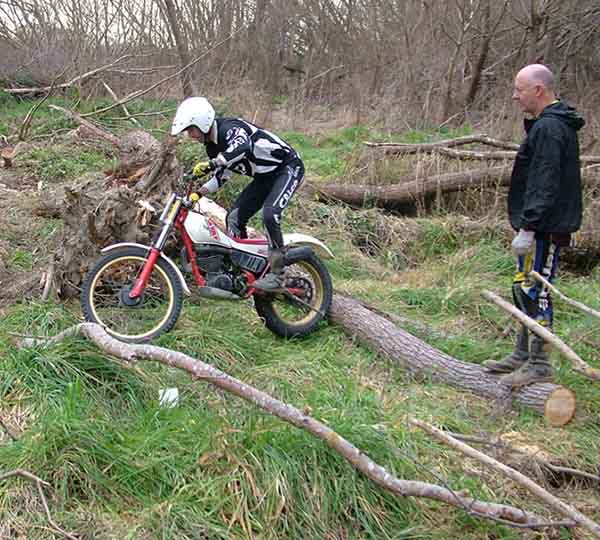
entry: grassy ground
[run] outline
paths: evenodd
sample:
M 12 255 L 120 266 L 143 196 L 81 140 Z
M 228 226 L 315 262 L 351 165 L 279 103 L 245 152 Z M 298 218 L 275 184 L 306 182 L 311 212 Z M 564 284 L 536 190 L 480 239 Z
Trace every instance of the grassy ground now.
M 443 539 L 586 538 L 585 534 L 526 532 L 467 516 L 465 512 L 425 500 L 397 498 L 374 486 L 319 441 L 204 383 L 194 383 L 178 371 L 145 362 L 126 370 L 84 340 L 73 338 L 53 347 L 19 350 L 13 345 L 14 334 L 52 335 L 80 320 L 76 303 L 40 303 L 33 298 L 0 306 L 0 417 L 16 436 L 16 442 L 0 429 L 0 473 L 16 468 L 27 469 L 50 483 L 47 493 L 55 522 L 85 538 L 213 539 L 220 538 Z M 456 432 L 481 437 L 502 435 L 561 464 L 597 474 L 600 430 L 600 391 L 554 354 L 558 382 L 577 392 L 577 417 L 564 428 L 550 428 L 541 417 L 527 410 L 501 411 L 485 400 L 434 383 L 410 381 L 396 365 L 355 343 L 332 325 L 299 342 L 278 339 L 262 326 L 250 304 L 206 303 L 187 303 L 176 328 L 157 343 L 196 356 L 282 400 L 311 412 L 398 476 L 466 488 L 476 497 L 521 506 L 551 518 L 552 514 L 519 487 L 446 448 L 407 425 L 407 417 L 416 416 Z M 513 335 L 503 335 L 510 319 L 481 298 L 478 291 L 487 287 L 508 296 L 513 265 L 501 216 L 460 216 L 442 207 L 432 215 L 413 218 L 392 217 L 374 209 L 358 211 L 305 201 L 290 208 L 285 226 L 316 235 L 330 245 L 337 257 L 328 264 L 337 288 L 389 311 L 428 325 L 436 331 L 427 335 L 416 325 L 413 332 L 452 356 L 477 363 L 509 352 Z M 68 185 L 85 172 L 100 170 L 111 162 L 110 152 L 77 145 L 51 133 L 70 125 L 52 112 L 42 112 L 32 127 L 34 148 L 17 160 L 14 171 L 0 170 L 0 182 L 16 191 L 0 191 L 1 214 L 0 243 L 4 283 L 44 266 L 60 228 L 59 221 L 31 215 L 32 202 L 54 186 Z M 351 128 L 327 135 L 284 134 L 303 153 L 311 181 L 343 179 L 362 163 L 361 140 L 388 136 L 365 128 Z M 35 486 L 20 478 L 0 482 L 0 538 L 52 538 Z M 599 368 L 597 322 L 557 301 L 557 333 L 591 364 Z M 600 520 L 600 498 L 597 487 L 571 482 L 550 486 L 530 460 L 521 457 L 514 463 L 595 520 Z M 600 310 L 600 271 L 588 275 L 562 274 L 559 287 L 568 295 Z M 0 132 L 9 136 L 29 108 L 22 104 L 0 117 Z M 181 399 L 174 409 L 159 406 L 159 389 L 177 386 Z M 182 161 L 193 162 L 197 149 L 185 141 L 179 150 Z M 146 128 L 163 129 L 167 122 L 167 114 L 146 121 Z M 226 204 L 242 184 L 237 179 L 219 197 Z M 397 138 L 413 140 L 453 134 L 407 133 Z

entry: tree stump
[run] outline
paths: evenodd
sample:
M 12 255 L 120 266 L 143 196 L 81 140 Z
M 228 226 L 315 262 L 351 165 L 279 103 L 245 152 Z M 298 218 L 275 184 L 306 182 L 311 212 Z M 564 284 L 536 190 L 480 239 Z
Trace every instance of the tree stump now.
M 168 193 L 172 191 L 179 181 L 181 169 L 175 156 L 175 139 L 169 136 L 161 143 L 148 133 L 141 130 L 131 131 L 121 138 L 92 124 L 71 111 L 57 108 L 78 122 L 80 126 L 76 132 L 79 137 L 109 142 L 118 154 L 118 164 L 103 175 L 94 175 L 85 179 L 74 187 L 65 189 L 64 198 L 60 195 L 57 200 L 50 200 L 36 211 L 62 218 L 64 225 L 60 247 L 56 257 L 56 271 L 55 282 L 61 299 L 78 295 L 85 274 L 98 257 L 101 248 L 117 242 L 136 242 L 148 244 L 156 227 L 157 216 L 140 206 L 139 201 L 147 201 L 158 210 Z

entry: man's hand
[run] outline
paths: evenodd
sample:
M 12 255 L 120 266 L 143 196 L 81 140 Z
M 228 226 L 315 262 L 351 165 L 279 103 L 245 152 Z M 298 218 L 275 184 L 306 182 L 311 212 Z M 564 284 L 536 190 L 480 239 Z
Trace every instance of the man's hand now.
M 514 253 L 519 256 L 523 256 L 530 252 L 532 248 L 534 243 L 535 231 L 528 231 L 521 228 L 518 233 L 514 238 L 511 245 Z
M 209 173 L 215 169 L 214 162 L 211 160 L 207 161 L 198 162 L 194 167 L 192 171 L 195 176 L 200 177 L 206 176 Z

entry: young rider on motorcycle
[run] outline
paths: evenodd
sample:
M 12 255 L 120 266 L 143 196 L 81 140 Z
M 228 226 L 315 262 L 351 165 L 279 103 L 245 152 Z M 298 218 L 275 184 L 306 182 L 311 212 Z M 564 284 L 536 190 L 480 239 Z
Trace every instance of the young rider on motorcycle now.
M 239 118 L 216 118 L 214 109 L 205 97 L 189 97 L 178 106 L 172 125 L 171 134 L 176 135 L 186 131 L 190 137 L 205 145 L 209 160 L 197 163 L 192 172 L 199 177 L 215 170 L 214 176 L 199 189 L 199 194 L 204 195 L 216 192 L 231 176 L 233 172 L 253 178 L 238 197 L 226 217 L 228 234 L 241 238 L 247 238 L 246 226 L 250 218 L 262 207 L 263 220 L 269 243 L 270 272 L 252 284 L 255 288 L 266 291 L 273 291 L 283 287 L 284 247 L 281 225 L 282 213 L 304 179 L 304 165 L 298 153 L 288 144 L 276 135 Z

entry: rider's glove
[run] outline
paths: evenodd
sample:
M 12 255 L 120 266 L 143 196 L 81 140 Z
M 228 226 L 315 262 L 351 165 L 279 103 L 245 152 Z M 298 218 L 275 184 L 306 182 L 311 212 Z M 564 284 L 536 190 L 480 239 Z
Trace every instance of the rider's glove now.
M 212 171 L 216 169 L 216 166 L 213 159 L 208 161 L 204 161 L 197 163 L 194 167 L 192 171 L 195 176 L 200 177 L 205 176 Z
M 521 228 L 518 233 L 514 238 L 511 245 L 513 251 L 516 255 L 521 256 L 526 255 L 531 249 L 534 243 L 535 231 L 528 231 Z

